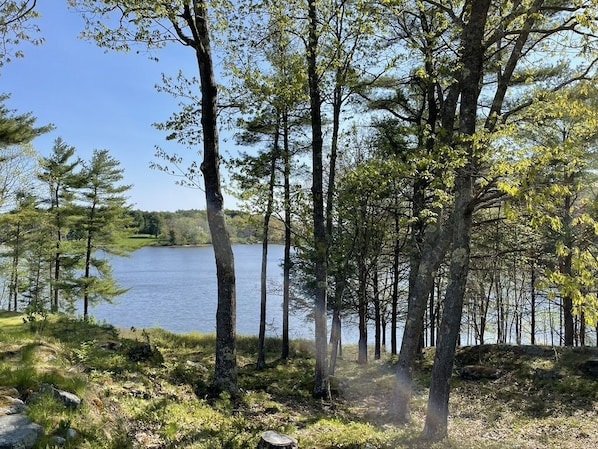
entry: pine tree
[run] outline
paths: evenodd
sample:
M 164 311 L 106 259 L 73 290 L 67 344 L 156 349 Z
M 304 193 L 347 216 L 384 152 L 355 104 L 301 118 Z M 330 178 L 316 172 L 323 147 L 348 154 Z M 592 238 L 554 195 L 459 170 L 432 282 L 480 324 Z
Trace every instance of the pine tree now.
M 35 127 L 35 117 L 30 113 L 15 115 L 15 111 L 8 109 L 4 103 L 8 99 L 8 95 L 0 95 L 0 148 L 4 148 L 10 146 L 27 144 L 40 135 L 51 130 L 52 126 Z
M 73 160 L 75 153 L 75 148 L 67 145 L 62 139 L 58 138 L 55 142 L 50 156 L 42 159 L 40 163 L 41 171 L 38 175 L 38 179 L 44 183 L 48 190 L 48 211 L 53 227 L 53 239 L 55 250 L 53 260 L 52 291 L 51 311 L 56 313 L 59 309 L 60 290 L 68 290 L 67 286 L 71 283 L 66 279 L 73 276 L 64 276 L 63 271 L 71 272 L 76 260 L 68 250 L 68 244 L 65 240 L 77 209 L 74 204 L 75 190 L 82 182 L 82 177 L 74 171 L 80 163 L 79 159 Z
M 85 181 L 78 193 L 81 206 L 81 216 L 78 226 L 78 231 L 82 241 L 84 253 L 82 267 L 83 274 L 78 280 L 79 287 L 83 301 L 83 317 L 87 320 L 89 316 L 89 306 L 101 300 L 110 301 L 115 297 L 124 294 L 126 290 L 118 286 L 112 276 L 112 270 L 108 259 L 99 253 L 119 255 L 123 254 L 123 250 L 118 246 L 119 238 L 128 228 L 131 222 L 125 194 L 131 186 L 121 184 L 123 177 L 123 171 L 119 166 L 119 162 L 110 156 L 108 150 L 95 150 L 91 160 L 84 168 L 82 172 Z

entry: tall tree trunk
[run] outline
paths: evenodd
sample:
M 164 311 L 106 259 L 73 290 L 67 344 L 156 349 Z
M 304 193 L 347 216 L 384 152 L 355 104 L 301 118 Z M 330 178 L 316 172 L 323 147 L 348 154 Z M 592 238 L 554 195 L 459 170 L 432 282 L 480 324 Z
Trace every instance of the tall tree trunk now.
M 314 243 L 314 255 L 315 293 L 314 310 L 316 358 L 313 397 L 318 398 L 329 398 L 330 394 L 328 378 L 327 349 L 327 321 L 326 317 L 327 301 L 327 263 L 328 239 L 324 214 L 323 190 L 323 142 L 322 133 L 321 98 L 317 65 L 318 41 L 318 15 L 316 2 L 308 2 L 308 35 L 307 66 L 310 101 L 310 105 L 312 136 L 312 187 L 313 209 Z
M 579 318 L 580 322 L 579 327 L 579 343 L 582 347 L 586 345 L 586 326 L 585 315 L 582 311 Z
M 20 223 L 17 223 L 16 232 L 16 236 L 14 249 L 14 253 L 12 262 L 11 285 L 8 306 L 8 310 L 10 311 L 11 302 L 13 305 L 13 311 L 17 312 L 18 302 L 19 280 L 19 273 L 18 266 L 19 268 L 20 250 Z
M 258 341 L 258 348 L 257 369 L 264 369 L 266 365 L 265 350 L 266 317 L 267 309 L 267 266 L 268 244 L 269 224 L 273 209 L 274 197 L 274 191 L 276 179 L 276 164 L 278 159 L 279 149 L 279 135 L 280 127 L 279 120 L 277 117 L 277 123 L 274 138 L 274 146 L 271 157 L 270 174 L 266 210 L 264 216 L 263 225 L 261 273 L 261 288 L 260 311 L 260 321 Z
M 201 123 L 203 134 L 203 160 L 201 167 L 204 179 L 208 223 L 215 256 L 218 288 L 218 301 L 216 317 L 216 347 L 215 374 L 212 386 L 215 393 L 226 391 L 235 396 L 238 392 L 236 345 L 236 284 L 233 253 L 229 234 L 225 218 L 219 168 L 220 159 L 217 120 L 217 100 L 218 92 L 214 73 L 207 13 L 207 6 L 205 0 L 192 0 L 193 11 L 185 4 L 184 17 L 193 31 L 196 39 L 194 47 L 199 70 L 201 90 Z
M 387 320 L 385 316 L 387 314 L 383 314 L 381 317 L 381 343 L 382 347 L 386 350 L 387 344 L 387 330 L 386 332 L 387 324 Z
M 392 402 L 389 413 L 397 423 L 404 423 L 410 421 L 410 405 L 412 389 L 414 363 L 417 357 L 423 326 L 423 319 L 433 283 L 434 277 L 448 249 L 450 240 L 448 236 L 452 227 L 450 217 L 448 222 L 440 225 L 441 217 L 438 217 L 438 223 L 428 227 L 424 240 L 421 260 L 413 288 L 409 293 L 407 316 L 397 366 L 396 379 Z
M 410 404 L 412 392 L 412 381 L 414 364 L 421 345 L 426 308 L 433 285 L 433 279 L 447 251 L 451 226 L 450 221 L 444 225 L 440 221 L 442 217 L 437 217 L 437 222 L 426 227 L 422 214 L 426 207 L 426 192 L 429 182 L 416 174 L 413 184 L 412 217 L 416 220 L 411 230 L 410 268 L 407 316 L 400 349 L 396 375 L 396 381 L 390 413 L 397 422 L 408 422 L 410 418 Z M 446 139 L 452 135 L 454 121 L 452 112 L 456 107 L 458 97 L 456 87 L 451 88 L 452 93 L 442 102 L 443 108 L 439 111 L 435 90 L 437 86 L 432 82 L 426 86 L 425 96 L 428 115 L 423 129 L 428 129 L 428 137 L 420 136 L 420 144 L 423 143 L 428 151 L 432 151 L 436 144 L 437 117 L 442 116 L 442 124 L 446 132 Z M 434 79 L 435 75 L 431 57 L 426 57 L 426 68 L 430 80 Z M 428 22 L 422 9 L 421 21 L 425 33 L 429 33 Z M 426 52 L 433 51 L 434 43 L 429 41 Z
M 459 122 L 460 134 L 465 137 L 463 145 L 466 145 L 468 160 L 465 166 L 458 170 L 455 183 L 455 202 L 453 208 L 453 217 L 452 248 L 449 275 L 449 284 L 445 295 L 444 306 L 431 381 L 424 433 L 427 438 L 434 439 L 444 438 L 448 431 L 448 408 L 450 385 L 456 347 L 459 336 L 463 304 L 470 260 L 470 247 L 473 210 L 472 206 L 474 175 L 477 171 L 478 163 L 474 153 L 475 149 L 469 136 L 473 136 L 476 130 L 477 107 L 484 56 L 483 38 L 491 0 L 469 0 L 469 17 L 462 34 L 462 61 L 464 72 L 462 83 Z
M 398 309 L 399 283 L 399 260 L 401 249 L 401 247 L 398 236 L 399 228 L 399 215 L 398 210 L 395 210 L 394 219 L 395 238 L 393 248 L 393 272 L 392 295 L 391 318 L 391 354 L 396 356 L 398 345 L 397 333 Z
M 59 291 L 58 284 L 60 279 L 61 261 L 61 254 L 60 250 L 61 244 L 61 231 L 62 230 L 58 229 L 57 234 L 56 253 L 54 259 L 54 268 L 53 277 L 54 283 L 52 293 L 51 305 L 50 309 L 52 313 L 57 313 L 59 309 Z
M 435 287 L 436 277 L 432 281 L 432 285 L 430 290 L 429 305 L 429 315 L 430 335 L 430 339 L 429 346 L 432 347 L 436 346 L 436 329 L 435 322 L 436 318 L 435 307 Z
M 358 260 L 358 317 L 359 321 L 358 328 L 359 332 L 358 349 L 358 364 L 366 364 L 368 360 L 367 339 L 367 309 L 368 305 L 367 296 L 367 272 L 364 258 L 364 254 L 361 254 Z
M 572 233 L 572 224 L 573 218 L 571 214 L 572 204 L 572 194 L 567 194 L 564 200 L 563 209 L 564 214 L 563 221 L 563 226 L 565 234 L 564 243 L 567 253 L 559 258 L 559 272 L 569 278 L 573 277 L 572 254 L 572 250 L 574 243 Z M 564 294 L 562 300 L 563 307 L 564 335 L 563 341 L 565 346 L 573 346 L 575 333 L 573 311 L 573 299 L 570 294 Z M 565 185 L 572 185 L 572 175 L 565 175 Z
M 342 356 L 342 322 L 341 318 L 342 300 L 346 285 L 345 273 L 346 265 L 345 263 L 345 269 L 339 270 L 335 273 L 335 280 L 334 303 L 332 313 L 331 336 L 330 335 L 331 352 L 329 364 L 329 374 L 334 375 L 336 367 L 337 358 Z
M 374 265 L 373 282 L 374 311 L 375 323 L 375 352 L 374 354 L 375 360 L 379 360 L 381 357 L 381 312 L 380 295 L 378 283 L 378 271 L 377 260 Z
M 339 351 L 341 343 L 341 337 L 342 325 L 340 313 L 340 308 L 334 308 L 332 313 L 331 334 L 330 340 L 331 348 L 331 353 L 329 363 L 329 374 L 334 375 L 335 373 L 336 365 L 339 354 Z M 335 295 L 336 297 L 336 290 Z
M 536 267 L 532 261 L 531 271 L 530 286 L 530 317 L 531 321 L 530 324 L 530 342 L 532 345 L 536 345 Z
M 91 265 L 92 245 L 92 241 L 93 237 L 91 232 L 88 232 L 86 242 L 86 251 L 84 267 L 84 278 L 83 299 L 84 311 L 83 315 L 84 321 L 88 321 L 89 315 L 89 301 L 88 282 L 90 278 L 91 274 Z M 92 209 L 92 216 L 93 214 L 93 207 Z
M 59 290 L 58 285 L 60 278 L 61 262 L 62 228 L 61 217 L 60 212 L 58 212 L 57 219 L 57 230 L 56 253 L 54 259 L 54 273 L 53 277 L 54 279 L 53 294 L 50 308 L 52 313 L 57 313 L 59 309 Z M 57 210 L 60 206 L 60 196 L 59 185 L 57 185 L 53 192 L 54 198 L 54 206 Z
M 342 88 L 340 80 L 342 79 L 342 68 L 338 68 L 336 74 L 336 81 L 333 93 L 332 110 L 333 116 L 331 146 L 329 163 L 328 184 L 328 189 L 326 193 L 326 234 L 330 239 L 333 234 L 333 219 L 335 188 L 336 166 L 340 128 L 340 119 L 342 103 Z M 329 374 L 333 375 L 335 371 L 337 359 L 340 351 L 342 352 L 341 345 L 341 332 L 342 324 L 341 319 L 342 297 L 344 290 L 345 282 L 341 278 L 339 269 L 335 275 L 335 299 L 332 305 L 332 319 L 330 340 L 331 346 L 331 352 L 329 364 Z
M 283 282 L 283 321 L 282 344 L 281 358 L 286 361 L 290 355 L 289 332 L 290 287 L 291 253 L 291 240 L 292 236 L 291 229 L 292 213 L 291 209 L 290 190 L 291 155 L 290 156 L 288 115 L 285 110 L 283 113 L 283 145 L 284 167 L 284 221 L 285 225 L 284 240 Z
M 427 438 L 436 439 L 444 438 L 447 434 L 448 404 L 450 389 L 450 379 L 453 367 L 455 351 L 459 335 L 465 289 L 469 264 L 472 212 L 469 208 L 473 184 L 469 183 L 467 187 L 463 185 L 457 186 L 460 192 L 457 197 L 455 207 L 459 217 L 455 219 L 450 267 L 449 271 L 450 281 L 445 295 L 444 306 L 439 332 L 432 375 L 424 433 Z

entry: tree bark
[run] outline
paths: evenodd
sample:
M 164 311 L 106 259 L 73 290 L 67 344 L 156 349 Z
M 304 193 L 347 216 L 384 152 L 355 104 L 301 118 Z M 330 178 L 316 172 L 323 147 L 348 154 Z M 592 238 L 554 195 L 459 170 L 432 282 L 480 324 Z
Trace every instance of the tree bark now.
M 530 310 L 529 312 L 531 316 L 530 327 L 530 343 L 535 346 L 536 342 L 536 268 L 534 262 L 532 262 L 531 270 L 530 287 Z
M 572 233 L 572 226 L 573 218 L 571 213 L 572 207 L 572 194 L 565 195 L 563 207 L 563 226 L 565 234 L 563 243 L 566 249 L 567 253 L 559 258 L 559 271 L 570 279 L 573 275 L 572 254 L 574 243 Z M 565 294 L 562 299 L 563 309 L 564 335 L 563 341 L 565 346 L 573 346 L 575 333 L 573 311 L 573 300 L 570 294 Z M 572 180 L 570 176 L 565 175 L 565 185 L 572 185 Z
M 341 343 L 341 336 L 342 326 L 340 312 L 340 308 L 334 308 L 333 312 L 331 327 L 331 337 L 330 335 L 331 352 L 329 364 L 329 375 L 335 375 L 336 364 L 339 354 L 339 350 Z M 336 290 L 335 295 L 336 297 Z
M 307 64 L 312 135 L 312 188 L 314 241 L 314 261 L 315 287 L 314 310 L 316 357 L 313 397 L 318 398 L 329 398 L 330 394 L 328 378 L 327 349 L 327 321 L 326 317 L 327 301 L 327 261 L 328 243 L 324 213 L 323 164 L 323 139 L 322 135 L 321 98 L 317 65 L 318 39 L 318 15 L 316 2 L 308 2 L 308 35 Z
M 86 239 L 86 248 L 84 264 L 84 274 L 83 297 L 83 308 L 84 310 L 83 317 L 86 322 L 89 317 L 89 283 L 87 282 L 91 276 L 91 260 L 93 249 L 92 245 L 94 237 L 92 230 L 88 228 Z M 94 198 L 89 215 L 87 218 L 90 228 L 95 216 L 96 207 L 97 205 Z
M 290 195 L 290 186 L 291 158 L 289 144 L 289 136 L 288 115 L 286 111 L 283 114 L 283 145 L 284 167 L 284 221 L 285 225 L 284 240 L 283 282 L 283 322 L 281 358 L 286 361 L 290 355 L 289 332 L 290 285 L 291 255 L 291 241 L 292 235 L 291 231 L 292 221 L 292 215 Z
M 91 275 L 91 266 L 92 244 L 92 235 L 91 231 L 88 231 L 86 241 L 86 251 L 84 267 L 84 277 L 85 281 L 89 280 Z M 89 299 L 88 284 L 85 282 L 83 292 L 83 301 L 84 311 L 83 315 L 84 321 L 87 321 L 89 316 Z M 93 208 L 92 213 L 93 215 Z
M 16 226 L 16 235 L 14 249 L 14 253 L 12 262 L 12 266 L 10 295 L 8 303 L 8 310 L 11 311 L 11 302 L 13 305 L 13 311 L 16 312 L 18 307 L 19 279 L 19 269 L 20 250 L 21 252 L 20 243 L 21 236 L 20 227 L 19 221 Z
M 375 335 L 374 340 L 375 344 L 374 355 L 375 360 L 379 360 L 381 357 L 381 337 L 382 339 L 381 330 L 382 323 L 381 314 L 381 310 L 380 297 L 378 283 L 378 263 L 377 260 L 374 264 L 373 283 L 374 308 L 375 324 Z
M 398 234 L 399 230 L 399 217 L 398 210 L 395 210 L 394 222 L 395 234 L 395 240 L 393 250 L 393 272 L 392 295 L 391 318 L 391 354 L 396 356 L 398 346 L 397 331 L 397 327 L 399 280 L 399 258 L 401 250 L 401 246 L 399 242 Z
M 434 276 L 443 260 L 449 245 L 450 240 L 448 236 L 452 228 L 450 217 L 447 223 L 430 225 L 424 238 L 422 256 L 412 290 L 409 293 L 407 317 L 399 354 L 399 361 L 397 365 L 396 378 L 393 399 L 389 412 L 395 421 L 399 423 L 407 423 L 410 419 L 410 404 L 412 391 L 413 368 L 417 356 L 421 337 L 423 330 L 423 319 L 433 283 Z M 437 220 L 441 222 L 441 216 Z
M 367 338 L 367 308 L 368 306 L 366 282 L 367 284 L 367 273 L 365 261 L 365 253 L 362 253 L 358 259 L 358 317 L 359 321 L 358 328 L 359 332 L 358 349 L 358 364 L 366 364 L 368 361 Z M 362 241 L 359 245 L 364 249 L 365 249 Z M 361 233 L 364 231 L 358 231 Z
M 452 253 L 449 273 L 450 281 L 445 295 L 444 306 L 438 337 L 428 403 L 424 434 L 427 438 L 436 439 L 444 438 L 447 434 L 448 404 L 450 389 L 450 380 L 452 372 L 457 341 L 459 336 L 463 304 L 469 264 L 472 215 L 469 205 L 471 199 L 472 183 L 458 186 L 459 190 L 455 206 L 457 213 L 453 234 Z M 462 181 L 467 183 L 467 178 Z
M 435 305 L 435 289 L 436 277 L 432 281 L 432 285 L 430 290 L 430 294 L 428 308 L 429 314 L 430 336 L 429 347 L 436 347 L 436 328 L 435 324 L 436 318 Z
M 217 123 L 217 98 L 218 92 L 214 73 L 207 14 L 207 6 L 204 0 L 193 0 L 193 13 L 189 9 L 189 5 L 185 4 L 184 16 L 193 32 L 195 40 L 194 47 L 200 75 L 201 93 L 201 123 L 203 134 L 203 145 L 204 155 L 201 170 L 203 174 L 208 222 L 216 261 L 218 292 L 218 301 L 216 317 L 216 351 L 215 374 L 212 386 L 215 393 L 228 392 L 235 396 L 238 392 L 236 345 L 236 289 L 234 259 L 230 238 L 225 218 L 219 168 L 219 143 Z
M 274 148 L 271 156 L 270 175 L 268 187 L 268 193 L 266 209 L 264 216 L 263 223 L 261 274 L 260 324 L 259 328 L 257 369 L 264 369 L 266 365 L 265 350 L 266 316 L 267 312 L 267 266 L 268 244 L 269 224 L 273 209 L 274 197 L 274 191 L 276 179 L 276 164 L 278 159 L 279 149 L 279 134 L 280 128 L 279 123 L 280 121 L 277 117 L 277 123 L 274 138 Z
M 448 405 L 450 390 L 450 383 L 456 347 L 459 336 L 463 304 L 470 260 L 470 247 L 473 209 L 472 203 L 474 178 L 478 165 L 473 142 L 467 138 L 475 133 L 477 116 L 477 100 L 479 96 L 484 54 L 483 39 L 491 0 L 469 0 L 469 19 L 462 33 L 462 62 L 464 74 L 462 81 L 459 120 L 459 128 L 467 154 L 467 164 L 457 171 L 455 186 L 455 200 L 453 208 L 453 216 L 452 249 L 449 276 L 449 283 L 445 296 L 443 313 L 439 333 L 430 389 L 424 434 L 427 438 L 438 439 L 446 437 L 448 430 Z
M 331 352 L 329 366 L 329 374 L 334 376 L 338 357 L 342 357 L 342 321 L 341 317 L 342 299 L 345 290 L 346 284 L 345 269 L 346 271 L 346 262 L 343 270 L 338 270 L 335 274 L 334 307 L 333 305 L 330 342 L 331 346 Z

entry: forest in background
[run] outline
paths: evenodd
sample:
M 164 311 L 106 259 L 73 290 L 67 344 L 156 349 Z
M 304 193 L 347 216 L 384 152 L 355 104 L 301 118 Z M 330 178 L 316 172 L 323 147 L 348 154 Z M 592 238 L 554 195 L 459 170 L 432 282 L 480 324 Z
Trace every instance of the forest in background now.
M 173 212 L 162 211 L 156 212 L 134 210 L 129 212 L 132 219 L 132 230 L 139 234 L 145 234 L 153 237 L 157 240 L 156 244 L 177 246 L 192 245 L 206 245 L 211 243 L 206 210 L 181 210 Z M 228 227 L 233 243 L 252 244 L 258 243 L 262 241 L 263 230 L 261 225 L 262 217 L 248 212 L 233 210 L 225 210 Z M 284 243 L 284 226 L 279 220 L 275 220 L 269 230 L 269 242 L 279 244 Z

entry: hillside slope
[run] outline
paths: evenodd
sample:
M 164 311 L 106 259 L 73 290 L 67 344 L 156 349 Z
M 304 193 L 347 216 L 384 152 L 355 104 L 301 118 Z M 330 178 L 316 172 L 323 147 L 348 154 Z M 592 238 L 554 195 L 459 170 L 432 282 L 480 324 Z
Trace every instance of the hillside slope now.
M 598 382 L 578 368 L 586 361 L 598 358 L 597 348 L 562 348 L 495 346 L 460 348 L 451 399 L 450 439 L 433 444 L 420 440 L 419 433 L 423 426 L 433 351 L 428 350 L 420 362 L 417 373 L 412 425 L 396 427 L 385 415 L 394 382 L 394 361 L 390 356 L 362 367 L 355 363 L 356 355 L 353 348 L 346 348 L 334 383 L 340 394 L 332 402 L 312 401 L 309 390 L 313 367 L 310 342 L 294 341 L 292 359 L 285 364 L 277 359 L 281 341 L 268 340 L 269 362 L 267 370 L 257 372 L 254 362 L 258 339 L 239 337 L 240 380 L 244 395 L 234 400 L 226 396 L 211 399 L 209 387 L 213 366 L 214 335 L 174 335 L 158 329 L 120 332 L 108 325 L 94 325 L 66 318 L 35 323 L 36 332 L 32 332 L 21 316 L 0 312 L 0 388 L 16 389 L 29 408 L 29 417 L 45 428 L 45 436 L 36 446 L 43 449 L 53 436 L 62 436 L 67 429 L 76 429 L 77 436 L 67 441 L 67 447 L 88 448 L 255 448 L 262 432 L 272 429 L 298 439 L 300 448 L 336 449 L 341 448 L 451 448 L 510 449 L 598 447 Z M 51 396 L 37 393 L 43 383 L 80 395 L 83 400 L 81 408 L 71 410 Z M 469 371 L 481 375 L 465 376 L 479 380 L 467 380 L 458 375 Z

